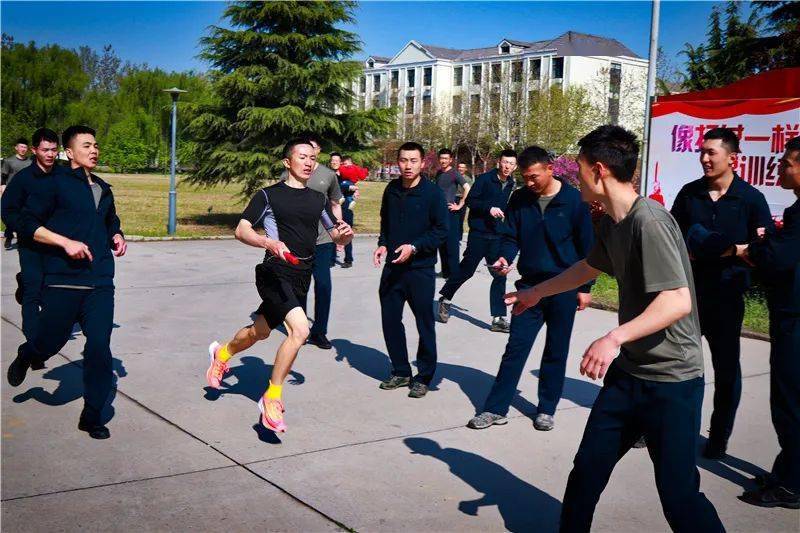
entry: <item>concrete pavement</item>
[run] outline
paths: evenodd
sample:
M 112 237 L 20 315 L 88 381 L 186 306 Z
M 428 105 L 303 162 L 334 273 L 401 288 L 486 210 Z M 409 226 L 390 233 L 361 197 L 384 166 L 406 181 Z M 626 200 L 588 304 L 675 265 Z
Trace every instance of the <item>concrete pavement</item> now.
M 488 272 L 482 271 L 459 292 L 451 322 L 437 326 L 440 363 L 434 389 L 425 399 L 411 400 L 401 391 L 381 391 L 376 386 L 390 371 L 381 331 L 377 291 L 379 273 L 369 262 L 375 239 L 357 239 L 355 268 L 334 270 L 334 300 L 329 334 L 335 350 L 304 347 L 284 392 L 289 432 L 278 437 L 259 428 L 256 401 L 265 389 L 280 332 L 235 359 L 222 391 L 205 389 L 206 348 L 211 339 L 226 340 L 260 303 L 252 281 L 261 253 L 233 241 L 147 242 L 130 244 L 128 256 L 118 261 L 116 324 L 112 342 L 118 383 L 109 441 L 94 441 L 75 429 L 81 405 L 80 332 L 41 372 L 33 372 L 18 389 L 2 384 L 2 520 L 8 531 L 146 530 L 313 531 L 347 528 L 360 531 L 399 531 L 421 529 L 436 531 L 552 531 L 556 526 L 563 489 L 593 400 L 600 387 L 577 374 L 578 362 L 586 346 L 616 324 L 615 314 L 597 310 L 582 311 L 576 319 L 565 390 L 552 433 L 534 432 L 529 415 L 535 411 L 538 361 L 545 335 L 540 334 L 523 376 L 508 425 L 477 432 L 463 427 L 488 394 L 507 336 L 488 332 Z M 729 531 L 798 531 L 798 512 L 754 508 L 735 499 L 751 476 L 770 468 L 778 446 L 769 416 L 768 343 L 743 338 L 744 392 L 728 459 L 723 463 L 700 462 L 703 487 Z M 632 451 L 620 462 L 598 507 L 593 528 L 598 531 L 666 531 L 646 451 Z M 2 360 L 4 373 L 21 338 L 19 309 L 13 299 L 16 252 L 2 252 Z M 405 320 L 411 354 L 416 350 L 416 333 L 409 312 Z M 713 385 L 706 388 L 703 430 L 707 427 Z M 707 383 L 714 383 L 710 360 L 706 357 Z

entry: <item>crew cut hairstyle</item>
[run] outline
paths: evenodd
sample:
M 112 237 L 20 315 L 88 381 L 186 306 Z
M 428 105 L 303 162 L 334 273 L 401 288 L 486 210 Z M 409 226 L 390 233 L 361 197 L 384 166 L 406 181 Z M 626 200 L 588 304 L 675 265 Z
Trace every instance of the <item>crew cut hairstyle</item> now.
M 526 148 L 521 152 L 518 158 L 518 165 L 520 169 L 526 169 L 533 165 L 538 164 L 547 165 L 553 162 L 552 158 L 549 152 L 543 148 L 535 145 Z
M 83 134 L 89 134 L 96 137 L 96 131 L 88 126 L 82 125 L 75 125 L 67 128 L 62 134 L 62 146 L 69 149 L 71 141 L 78 135 Z
M 18 137 L 14 144 L 15 146 L 18 144 L 28 145 L 28 140 L 22 137 Z
M 52 130 L 45 128 L 39 128 L 33 133 L 32 137 L 32 141 L 31 146 L 38 147 L 42 141 L 52 142 L 58 145 L 59 139 L 57 133 Z
M 800 161 L 800 137 L 794 137 L 785 143 L 785 149 L 787 156 L 791 157 L 797 161 Z
M 329 155 L 330 158 L 337 157 L 338 157 L 341 159 L 343 159 L 342 155 L 338 152 L 331 152 Z
M 306 145 L 311 146 L 309 139 L 304 137 L 305 138 L 296 138 L 291 140 L 287 142 L 283 149 L 283 159 L 287 159 L 291 157 L 292 154 L 295 147 L 299 145 Z
M 704 140 L 713 140 L 718 139 L 722 141 L 722 145 L 731 153 L 740 153 L 739 139 L 735 132 L 729 128 L 717 127 L 719 128 L 714 128 L 706 132 L 703 137 Z
M 499 158 L 506 157 L 510 157 L 517 158 L 518 156 L 515 150 L 511 149 L 504 149 L 500 154 Z
M 453 156 L 453 153 L 451 149 L 447 148 L 443 148 L 438 151 L 438 156 L 447 155 Z
M 418 151 L 422 160 L 425 156 L 424 148 L 419 143 L 413 142 L 405 142 L 398 148 L 397 155 L 398 159 L 401 151 Z
M 616 179 L 621 182 L 628 182 L 632 181 L 636 168 L 640 145 L 635 134 L 619 126 L 611 125 L 605 125 L 597 128 L 578 141 L 580 149 L 579 155 L 591 164 L 601 162 L 608 168 Z
M 308 143 L 312 142 L 316 144 L 320 147 L 322 146 L 322 142 L 320 137 L 317 134 L 309 132 L 306 132 L 301 135 Z

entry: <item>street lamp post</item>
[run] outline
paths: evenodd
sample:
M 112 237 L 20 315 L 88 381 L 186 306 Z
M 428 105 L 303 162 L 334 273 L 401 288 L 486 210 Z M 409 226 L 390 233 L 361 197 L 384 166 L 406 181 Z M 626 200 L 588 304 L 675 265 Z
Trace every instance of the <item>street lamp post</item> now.
M 177 112 L 177 102 L 180 94 L 188 92 L 175 87 L 163 91 L 170 94 L 172 98 L 171 140 L 170 184 L 169 201 L 168 235 L 173 236 L 176 231 L 176 181 L 175 177 L 176 167 L 176 134 Z

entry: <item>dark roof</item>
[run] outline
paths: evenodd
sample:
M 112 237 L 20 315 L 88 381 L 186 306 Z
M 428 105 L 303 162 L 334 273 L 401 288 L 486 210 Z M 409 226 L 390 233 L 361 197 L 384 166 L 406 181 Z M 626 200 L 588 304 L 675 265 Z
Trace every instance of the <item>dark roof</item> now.
M 368 59 L 372 59 L 376 61 L 384 63 L 388 63 L 391 59 L 390 57 L 371 55 Z
M 569 31 L 551 40 L 526 41 L 503 39 L 513 45 L 525 48 L 529 51 L 537 51 L 554 50 L 557 55 L 562 56 L 626 56 L 636 58 L 640 57 L 618 40 L 600 36 Z M 459 61 L 471 60 L 498 55 L 497 46 L 461 50 L 442 47 L 433 45 L 421 44 L 424 49 L 437 58 Z

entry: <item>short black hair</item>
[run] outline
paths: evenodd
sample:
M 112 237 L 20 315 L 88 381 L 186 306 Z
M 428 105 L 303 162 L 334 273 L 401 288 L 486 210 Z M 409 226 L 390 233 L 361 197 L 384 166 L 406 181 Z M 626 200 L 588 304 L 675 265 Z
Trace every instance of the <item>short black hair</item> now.
M 544 165 L 551 164 L 553 161 L 551 156 L 548 151 L 541 147 L 534 145 L 526 148 L 519 154 L 518 163 L 519 168 L 523 170 L 528 168 L 533 165 L 540 163 Z
M 628 182 L 632 181 L 636 168 L 640 145 L 635 134 L 619 126 L 611 125 L 604 125 L 597 128 L 578 141 L 580 149 L 579 155 L 592 164 L 600 162 L 610 169 L 615 178 L 621 182 Z
M 438 156 L 446 155 L 453 156 L 453 153 L 451 149 L 447 148 L 443 148 L 438 151 Z
M 352 156 L 348 155 L 344 155 L 343 157 L 342 155 L 342 161 L 346 161 L 348 160 L 353 161 Z
M 722 145 L 731 153 L 740 153 L 739 142 L 739 138 L 733 130 L 729 128 L 718 127 L 707 131 L 703 136 L 703 140 L 713 140 L 718 139 L 722 141 Z
M 798 137 L 794 137 L 785 143 L 785 151 L 787 155 L 792 155 L 793 152 L 798 152 L 793 154 L 795 160 L 800 161 L 800 136 Z
M 303 137 L 308 143 L 312 142 L 316 144 L 321 147 L 322 146 L 322 142 L 320 138 L 317 134 L 309 132 L 305 132 L 307 133 L 303 133 L 301 137 Z
M 65 129 L 62 135 L 62 146 L 66 148 L 70 147 L 70 143 L 77 135 L 84 134 L 89 134 L 96 137 L 96 131 L 88 126 L 82 125 L 74 125 Z
M 506 149 L 502 150 L 499 156 L 499 158 L 506 157 L 511 157 L 516 158 L 518 157 L 516 151 L 512 149 Z
M 22 137 L 18 137 L 14 144 L 15 146 L 18 144 L 23 144 L 27 146 L 28 144 L 28 140 Z
M 419 152 L 422 160 L 425 156 L 425 151 L 421 144 L 414 142 L 409 141 L 402 144 L 398 149 L 397 154 L 398 159 L 401 151 L 413 151 L 415 150 Z
M 52 130 L 45 128 L 39 128 L 33 133 L 31 145 L 35 147 L 38 147 L 42 141 L 52 142 L 58 145 L 59 139 L 57 133 Z
M 285 159 L 290 158 L 295 147 L 299 145 L 307 145 L 311 146 L 309 139 L 304 137 L 305 138 L 296 138 L 291 140 L 286 143 L 283 149 L 283 158 Z
M 340 153 L 336 152 L 332 152 L 329 154 L 329 158 L 338 157 L 341 159 L 344 159 Z

